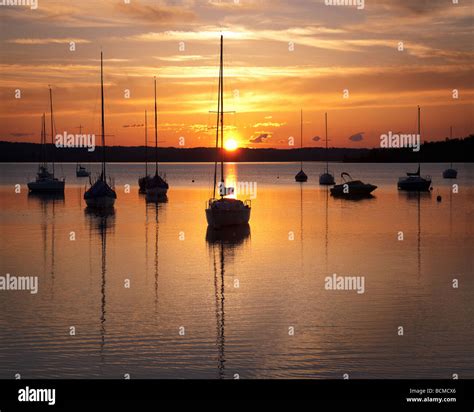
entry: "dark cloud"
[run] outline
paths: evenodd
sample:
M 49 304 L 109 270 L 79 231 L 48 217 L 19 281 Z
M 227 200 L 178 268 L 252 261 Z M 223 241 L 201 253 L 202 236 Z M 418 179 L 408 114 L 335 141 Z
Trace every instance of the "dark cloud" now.
M 311 139 L 316 142 L 317 142 L 321 140 L 322 139 L 318 136 L 315 136 Z
M 357 142 L 362 141 L 364 137 L 363 136 L 364 132 L 359 132 L 349 137 L 349 141 L 350 140 L 354 142 Z
M 250 143 L 264 143 L 270 136 L 271 138 L 270 134 L 266 133 L 263 133 L 258 136 L 249 140 Z

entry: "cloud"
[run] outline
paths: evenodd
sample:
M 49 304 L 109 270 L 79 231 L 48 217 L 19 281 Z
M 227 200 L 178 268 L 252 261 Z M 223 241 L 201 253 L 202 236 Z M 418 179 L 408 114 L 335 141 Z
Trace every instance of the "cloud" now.
M 359 132 L 349 137 L 349 141 L 350 140 L 354 142 L 357 142 L 362 141 L 364 137 L 363 136 L 364 132 Z
M 311 139 L 316 142 L 317 142 L 321 140 L 322 139 L 318 136 L 315 136 Z
M 277 122 L 264 122 L 260 123 L 257 123 L 253 125 L 254 128 L 263 127 L 280 127 L 287 124 L 286 122 L 279 123 Z
M 129 124 L 131 125 L 125 124 L 127 125 L 122 125 L 123 128 L 139 128 L 144 127 L 144 124 Z
M 146 5 L 131 1 L 130 3 L 120 3 L 116 6 L 117 10 L 126 14 L 129 16 L 148 22 L 159 23 L 182 22 L 195 20 L 196 14 L 188 9 L 176 7 Z
M 17 39 L 11 39 L 7 41 L 8 43 L 24 45 L 36 45 L 59 44 L 68 44 L 71 42 L 78 44 L 82 44 L 91 43 L 90 41 L 85 39 L 63 38 L 19 38 Z
M 263 133 L 258 136 L 249 140 L 250 143 L 265 143 L 266 139 L 270 138 L 272 136 L 268 133 Z

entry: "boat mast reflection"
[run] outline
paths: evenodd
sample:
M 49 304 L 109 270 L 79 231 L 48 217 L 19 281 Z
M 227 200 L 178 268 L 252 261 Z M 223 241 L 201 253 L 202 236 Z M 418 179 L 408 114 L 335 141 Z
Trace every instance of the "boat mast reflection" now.
M 161 205 L 168 202 L 168 199 L 166 195 L 156 197 L 146 197 L 146 201 L 147 215 L 146 225 L 148 225 L 148 210 L 154 210 L 155 216 L 155 236 L 154 259 L 154 284 L 155 298 L 154 302 L 155 308 L 155 313 L 157 312 L 158 302 L 158 287 L 159 265 L 158 266 L 159 258 L 159 220 L 160 210 L 162 209 Z M 146 234 L 146 250 L 148 250 L 148 234 Z M 148 252 L 146 252 L 146 257 L 148 262 Z M 148 229 L 145 230 L 148 232 Z
M 100 349 L 103 362 L 103 353 L 105 344 L 106 326 L 106 286 L 107 264 L 107 236 L 109 232 L 113 232 L 115 225 L 115 208 L 104 208 L 100 209 L 87 207 L 85 210 L 85 214 L 89 221 L 90 229 L 90 234 L 94 233 L 100 238 L 101 252 L 101 281 L 100 286 L 101 300 L 100 307 L 101 305 L 100 328 L 101 340 Z
M 51 210 L 51 257 L 50 268 L 51 290 L 51 298 L 54 298 L 55 269 L 56 264 L 55 255 L 56 249 L 55 245 L 56 241 L 56 232 L 55 228 L 56 216 L 56 204 L 64 203 L 64 193 L 46 193 L 28 192 L 28 201 L 36 202 L 39 203 L 42 214 L 43 254 L 44 273 L 46 274 L 46 264 L 48 245 L 47 246 L 48 218 L 48 210 Z
M 232 259 L 234 254 L 237 249 L 247 242 L 250 237 L 250 227 L 248 224 L 239 226 L 215 229 L 208 225 L 206 235 L 206 239 L 208 246 L 212 252 L 213 258 L 214 280 L 216 315 L 216 344 L 218 352 L 217 357 L 217 361 L 218 379 L 225 379 L 225 262 L 226 258 Z

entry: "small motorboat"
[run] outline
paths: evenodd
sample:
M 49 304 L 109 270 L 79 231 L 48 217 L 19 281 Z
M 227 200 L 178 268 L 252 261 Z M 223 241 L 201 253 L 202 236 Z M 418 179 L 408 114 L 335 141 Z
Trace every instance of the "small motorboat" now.
M 76 177 L 88 177 L 90 176 L 90 172 L 83 166 L 82 166 L 79 164 L 77 164 L 76 167 Z
M 370 197 L 372 192 L 378 187 L 372 184 L 364 183 L 359 180 L 353 180 L 351 176 L 347 172 L 341 173 L 341 178 L 343 179 L 344 183 L 339 184 L 330 189 L 331 195 L 336 197 L 353 198 Z

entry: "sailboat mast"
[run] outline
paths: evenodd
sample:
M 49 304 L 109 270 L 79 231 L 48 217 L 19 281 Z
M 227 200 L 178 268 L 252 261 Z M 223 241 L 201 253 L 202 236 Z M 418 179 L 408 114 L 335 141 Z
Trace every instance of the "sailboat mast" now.
M 328 132 L 327 115 L 327 111 L 325 114 L 325 130 L 326 148 L 326 173 L 328 173 Z
M 224 183 L 224 148 L 223 150 L 224 144 L 224 124 L 223 91 L 224 91 L 223 84 L 223 35 L 221 35 L 220 52 L 220 115 L 221 137 L 221 182 Z
M 104 97 L 103 74 L 103 53 L 101 50 L 101 130 L 102 138 L 101 136 L 102 146 L 102 177 L 103 181 L 106 181 L 106 167 L 105 136 L 105 126 L 104 103 Z
M 147 112 L 145 109 L 145 176 L 148 176 L 148 152 L 147 143 L 148 139 L 147 134 Z
M 418 127 L 417 126 L 418 131 L 418 135 L 420 139 L 420 146 L 421 144 L 421 131 L 420 114 L 420 106 L 417 106 L 417 111 Z M 420 169 L 420 161 L 419 159 L 418 169 L 419 171 Z
M 154 116 L 155 136 L 155 174 L 158 175 L 158 152 L 157 147 L 158 149 L 158 144 L 157 119 L 157 106 L 156 85 L 156 76 L 154 79 Z
M 450 140 L 452 140 L 452 128 L 454 127 L 450 126 Z M 450 164 L 450 168 L 452 169 L 452 161 Z
M 302 171 L 303 161 L 303 150 L 302 152 L 303 146 L 303 111 L 301 108 L 300 119 L 300 136 L 301 154 L 301 164 L 300 162 L 301 169 Z
M 45 114 L 44 112 L 42 118 L 41 133 L 41 137 L 42 157 L 42 163 L 43 167 L 47 167 L 46 154 L 46 146 L 45 148 L 46 142 L 46 125 Z
M 216 136 L 215 147 L 216 153 L 214 169 L 214 175 L 213 194 L 213 198 L 215 198 L 217 181 L 217 167 L 219 156 L 219 130 L 221 103 L 220 97 L 221 85 L 221 66 L 219 66 L 218 89 L 218 105 L 217 109 L 216 128 Z M 221 40 L 222 42 L 222 37 Z
M 53 113 L 53 109 L 52 92 L 51 87 L 49 87 L 50 107 L 50 114 L 51 132 L 52 152 L 52 173 L 54 178 L 55 172 L 54 153 L 55 146 L 54 145 L 54 126 Z

